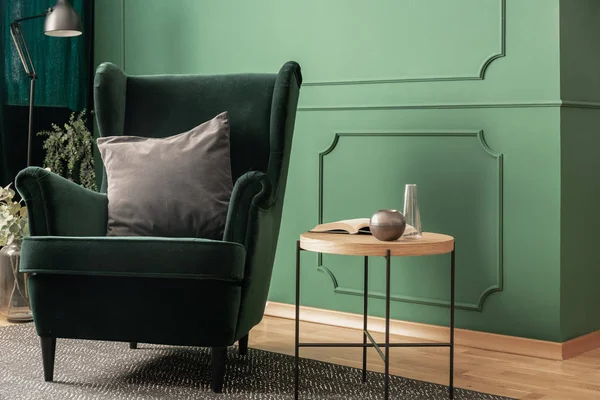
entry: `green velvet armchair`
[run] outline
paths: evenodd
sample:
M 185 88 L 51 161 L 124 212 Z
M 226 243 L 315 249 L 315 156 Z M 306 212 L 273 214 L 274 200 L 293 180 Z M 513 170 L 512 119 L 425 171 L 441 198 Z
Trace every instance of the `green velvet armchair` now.
M 275 74 L 175 75 L 128 76 L 113 64 L 105 63 L 97 68 L 94 85 L 95 112 L 101 136 L 125 135 L 163 137 L 186 131 L 224 111 L 228 111 L 230 123 L 230 147 L 234 187 L 230 201 L 223 241 L 195 238 L 141 237 L 106 237 L 107 219 L 106 173 L 99 193 L 87 190 L 44 169 L 31 167 L 21 170 L 16 179 L 16 187 L 28 207 L 31 236 L 23 241 L 20 270 L 28 274 L 28 285 L 35 326 L 40 337 L 45 381 L 53 381 L 56 338 L 101 340 L 128 342 L 133 350 L 140 343 L 211 347 L 212 391 L 221 392 L 224 381 L 227 347 L 238 342 L 240 356 L 247 352 L 249 331 L 261 321 L 267 299 L 279 230 L 299 92 L 302 80 L 300 66 L 289 61 Z

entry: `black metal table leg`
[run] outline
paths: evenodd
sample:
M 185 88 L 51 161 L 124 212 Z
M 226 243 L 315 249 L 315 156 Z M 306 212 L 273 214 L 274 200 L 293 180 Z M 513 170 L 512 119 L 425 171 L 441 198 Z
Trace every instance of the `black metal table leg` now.
M 377 342 L 368 331 L 368 282 L 369 278 L 368 263 L 368 256 L 364 256 L 364 262 L 363 325 L 363 343 L 346 343 L 328 342 L 324 343 L 300 342 L 299 338 L 300 288 L 300 256 L 302 249 L 301 242 L 297 240 L 296 251 L 296 285 L 295 308 L 295 359 L 294 384 L 295 400 L 299 399 L 300 362 L 299 351 L 300 347 L 330 347 L 363 348 L 363 358 L 362 381 L 366 383 L 367 373 L 367 349 L 373 347 L 384 361 L 384 400 L 390 400 L 390 351 L 392 347 L 449 347 L 450 351 L 449 362 L 450 371 L 449 376 L 449 398 L 454 400 L 454 350 L 455 334 L 454 330 L 455 320 L 455 247 L 453 243 L 451 255 L 450 336 L 450 341 L 446 343 L 390 343 L 391 263 L 391 248 L 386 249 L 385 254 L 386 271 L 385 292 L 385 343 Z M 319 248 L 312 249 L 308 246 L 309 251 L 319 252 Z
M 367 335 L 368 325 L 367 321 L 368 311 L 368 256 L 364 256 L 364 290 L 363 294 L 364 300 L 363 323 L 363 366 L 362 379 L 363 383 L 366 382 L 367 374 L 367 349 L 366 345 L 368 340 Z
M 390 263 L 391 253 L 389 249 L 386 252 L 386 297 L 385 301 L 386 313 L 385 340 L 385 371 L 384 396 L 384 400 L 389 399 L 389 371 L 390 349 L 389 337 L 390 313 L 390 284 L 391 272 Z
M 300 252 L 301 248 L 300 245 L 300 241 L 297 241 L 296 252 L 296 286 L 295 309 L 295 399 L 298 400 L 299 392 L 299 313 L 300 291 Z
M 450 319 L 450 362 L 449 385 L 449 395 L 450 399 L 454 399 L 454 331 L 454 322 L 455 300 L 455 251 L 456 247 L 455 244 L 451 254 L 451 287 L 450 310 L 451 314 Z

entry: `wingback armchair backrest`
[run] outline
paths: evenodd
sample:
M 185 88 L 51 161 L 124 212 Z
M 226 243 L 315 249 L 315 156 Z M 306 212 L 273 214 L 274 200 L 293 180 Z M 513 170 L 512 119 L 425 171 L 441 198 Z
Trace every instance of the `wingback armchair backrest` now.
M 282 170 L 282 164 L 286 141 L 286 135 L 293 126 L 298 93 L 297 89 L 301 83 L 300 67 L 294 62 L 287 62 L 277 74 L 174 75 L 127 76 L 120 68 L 111 63 L 103 63 L 97 69 L 94 86 L 95 110 L 100 136 L 128 135 L 150 137 L 166 137 L 187 131 L 224 111 L 228 112 L 231 131 L 230 145 L 231 149 L 232 171 L 234 181 L 248 171 L 255 170 L 267 173 L 276 192 Z M 290 105 L 294 106 L 292 118 L 287 118 Z M 106 190 L 106 180 L 104 176 L 102 190 Z

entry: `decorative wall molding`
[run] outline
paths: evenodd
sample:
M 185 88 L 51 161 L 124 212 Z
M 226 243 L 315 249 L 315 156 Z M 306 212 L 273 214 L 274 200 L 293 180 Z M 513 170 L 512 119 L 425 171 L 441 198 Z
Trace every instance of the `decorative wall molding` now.
M 555 342 L 455 328 L 455 345 L 506 353 L 515 354 L 554 360 L 565 360 L 586 352 L 600 347 L 600 330 L 563 342 Z M 348 328 L 363 331 L 363 315 L 310 307 L 300 306 L 300 317 L 301 321 Z M 415 338 L 428 341 L 441 342 L 448 341 L 448 327 L 398 320 L 390 320 L 390 333 L 396 335 Z M 269 301 L 264 314 L 268 316 L 295 320 L 295 305 Z M 371 332 L 385 333 L 385 318 L 368 316 L 368 325 Z
M 473 131 L 468 130 L 462 131 L 443 131 L 430 130 L 426 131 L 383 131 L 361 132 L 343 132 L 335 133 L 331 143 L 326 149 L 319 153 L 318 182 L 318 224 L 324 223 L 323 211 L 324 207 L 324 158 L 334 150 L 342 137 L 405 137 L 409 136 L 424 137 L 472 137 L 476 139 L 484 151 L 496 159 L 498 175 L 498 200 L 497 223 L 498 230 L 496 282 L 482 291 L 477 301 L 472 303 L 456 302 L 455 308 L 472 311 L 482 311 L 484 302 L 490 294 L 503 290 L 503 154 L 493 152 L 485 142 L 483 130 Z M 333 272 L 323 264 L 322 254 L 318 254 L 317 269 L 328 276 L 332 281 L 334 293 L 363 297 L 363 291 L 356 289 L 339 286 L 338 280 Z M 420 297 L 407 296 L 393 293 L 390 298 L 394 301 L 449 308 L 449 301 Z M 370 298 L 385 299 L 385 293 L 373 291 L 368 294 Z
M 483 60 L 476 73 L 459 76 L 440 76 L 408 77 L 396 77 L 365 79 L 332 80 L 328 81 L 304 81 L 303 87 L 343 86 L 354 85 L 386 84 L 399 83 L 440 82 L 446 82 L 477 81 L 485 79 L 486 72 L 490 65 L 496 60 L 506 56 L 506 0 L 497 0 L 499 9 L 499 40 L 498 47 L 487 58 Z M 125 28 L 126 0 L 120 0 L 122 16 L 121 31 L 122 61 L 123 69 L 125 69 L 126 51 L 126 26 Z
M 570 108 L 591 109 L 600 109 L 600 102 L 578 101 L 563 100 L 562 103 L 562 107 L 565 108 Z
M 512 102 L 468 103 L 454 103 L 420 104 L 381 105 L 346 105 L 324 106 L 300 106 L 297 111 L 352 111 L 375 110 L 417 110 L 436 109 L 440 110 L 447 109 L 466 109 L 511 108 L 515 109 L 522 108 L 549 108 L 566 106 L 563 102 L 558 101 L 541 101 L 537 102 Z M 600 104 L 590 103 L 600 109 Z M 568 104 L 576 104 L 572 102 Z
M 545 101 L 523 102 L 507 102 L 473 103 L 453 103 L 423 104 L 377 105 L 347 105 L 325 106 L 300 106 L 297 111 L 341 111 L 390 110 L 426 110 L 463 109 L 509 109 L 532 108 L 570 108 L 593 109 L 600 109 L 600 102 L 576 101 L 566 101 Z
M 506 0 L 498 0 L 500 9 L 500 41 L 498 50 L 483 61 L 477 74 L 473 75 L 457 76 L 438 76 L 411 78 L 401 77 L 395 78 L 346 80 L 334 81 L 310 81 L 303 83 L 303 86 L 331 86 L 354 85 L 379 84 L 404 83 L 435 82 L 462 81 L 470 81 L 483 80 L 488 67 L 496 60 L 506 55 Z

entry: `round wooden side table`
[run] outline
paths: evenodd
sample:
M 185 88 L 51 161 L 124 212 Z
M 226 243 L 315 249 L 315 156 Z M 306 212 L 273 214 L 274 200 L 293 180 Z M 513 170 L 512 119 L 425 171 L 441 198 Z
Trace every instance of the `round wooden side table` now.
M 302 234 L 297 242 L 296 257 L 296 288 L 295 311 L 295 400 L 299 395 L 299 348 L 304 347 L 358 347 L 363 349 L 363 357 L 362 380 L 366 383 L 366 376 L 367 348 L 374 347 L 385 363 L 384 384 L 384 399 L 389 399 L 389 363 L 391 347 L 449 347 L 450 352 L 449 379 L 449 398 L 454 399 L 453 371 L 454 367 L 454 321 L 455 299 L 455 242 L 452 236 L 436 233 L 425 232 L 421 239 L 401 239 L 389 242 L 378 240 L 370 234 L 347 234 L 306 232 Z M 300 285 L 300 251 L 341 255 L 364 256 L 363 299 L 364 305 L 363 316 L 363 343 L 300 343 L 299 337 Z M 450 341 L 446 343 L 390 343 L 389 338 L 390 312 L 390 279 L 391 275 L 390 260 L 392 256 L 422 256 L 444 254 L 450 253 L 451 280 L 450 285 Z M 381 256 L 386 258 L 385 307 L 385 343 L 377 343 L 369 333 L 367 321 L 368 311 L 368 256 Z

